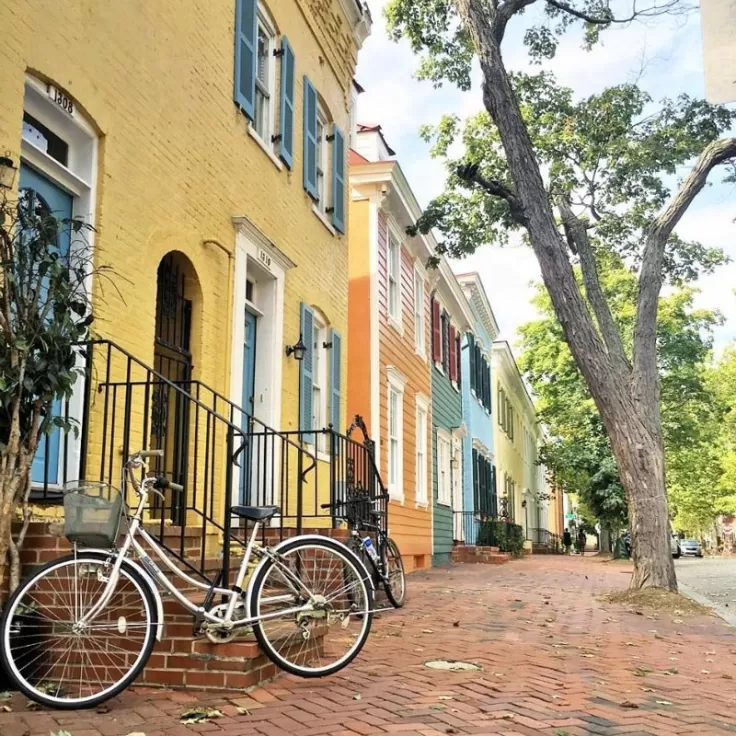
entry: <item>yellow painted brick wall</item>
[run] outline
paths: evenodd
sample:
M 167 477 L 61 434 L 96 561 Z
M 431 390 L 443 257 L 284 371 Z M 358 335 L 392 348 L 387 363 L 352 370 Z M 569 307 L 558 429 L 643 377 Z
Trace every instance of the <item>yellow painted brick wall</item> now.
M 146 363 L 153 363 L 157 266 L 164 254 L 175 249 L 184 253 L 194 265 L 202 292 L 202 307 L 194 317 L 194 376 L 227 395 L 230 387 L 231 264 L 226 253 L 202 242 L 213 238 L 233 253 L 235 233 L 231 217 L 244 214 L 297 264 L 286 276 L 284 338 L 288 343 L 299 334 L 299 302 L 315 304 L 344 336 L 347 332 L 347 238 L 332 235 L 313 212 L 302 183 L 303 74 L 308 74 L 338 126 L 348 131 L 350 88 L 358 49 L 338 0 L 270 0 L 266 5 L 280 32 L 287 35 L 296 57 L 293 170 L 279 170 L 248 133 L 246 120 L 233 103 L 234 0 L 175 2 L 128 0 L 112 3 L 89 0 L 4 0 L 0 5 L 0 151 L 8 151 L 16 163 L 19 157 L 25 72 L 51 82 L 71 96 L 100 132 L 100 148 L 96 210 L 96 259 L 114 269 L 121 298 L 111 289 L 95 292 L 96 328 L 100 335 L 114 340 Z M 297 427 L 298 371 L 295 360 L 284 360 L 282 427 Z M 347 358 L 343 350 L 343 377 Z

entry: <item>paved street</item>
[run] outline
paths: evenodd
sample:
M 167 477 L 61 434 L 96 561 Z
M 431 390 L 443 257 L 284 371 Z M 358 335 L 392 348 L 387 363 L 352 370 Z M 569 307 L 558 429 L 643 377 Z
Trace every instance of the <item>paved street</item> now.
M 324 681 L 305 681 L 285 675 L 249 694 L 215 695 L 137 689 L 112 702 L 110 713 L 30 712 L 20 697 L 11 702 L 15 712 L 0 715 L 1 736 L 46 736 L 63 728 L 75 736 L 125 736 L 134 732 L 154 736 L 186 736 L 207 731 L 228 736 L 367 736 L 391 734 L 406 736 L 441 736 L 451 734 L 580 736 L 584 734 L 716 735 L 736 733 L 736 657 L 736 632 L 717 617 L 687 617 L 678 613 L 658 614 L 605 604 L 600 596 L 629 582 L 629 565 L 585 559 L 541 556 L 503 566 L 463 565 L 411 575 L 407 608 L 380 618 L 363 653 L 351 667 Z M 219 707 L 226 716 L 202 725 L 181 725 L 178 718 L 185 709 L 199 703 Z M 476 672 L 450 672 L 428 669 L 424 662 L 440 658 L 469 661 L 483 668 Z
M 731 608 L 736 616 L 736 557 L 720 558 L 706 558 L 701 559 L 695 558 L 682 558 L 676 561 L 678 581 L 711 600 L 715 605 Z

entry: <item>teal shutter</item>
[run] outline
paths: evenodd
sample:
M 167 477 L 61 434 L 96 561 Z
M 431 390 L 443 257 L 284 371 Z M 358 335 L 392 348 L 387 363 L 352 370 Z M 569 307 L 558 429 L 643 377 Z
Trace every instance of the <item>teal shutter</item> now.
M 333 141 L 333 194 L 332 223 L 335 229 L 341 233 L 345 233 L 345 140 L 343 134 L 336 125 L 333 128 L 334 143 Z
M 285 35 L 281 42 L 282 57 L 281 63 L 280 133 L 279 155 L 288 168 L 292 169 L 293 159 L 294 96 L 295 92 L 295 55 Z
M 330 410 L 330 422 L 336 432 L 341 432 L 341 336 L 334 328 L 331 333 L 331 368 L 330 372 L 331 380 L 330 395 L 331 399 Z
M 300 376 L 299 393 L 300 397 L 299 410 L 299 429 L 303 432 L 310 432 L 302 438 L 308 442 L 313 442 L 312 427 L 313 406 L 312 408 L 313 392 L 313 329 L 314 317 L 312 308 L 302 303 L 301 310 L 300 330 L 303 343 L 307 348 L 303 359 L 300 364 Z
M 313 199 L 318 199 L 317 180 L 317 102 L 316 91 L 306 75 L 304 75 L 304 123 L 303 127 L 304 149 L 303 172 L 304 188 Z
M 236 103 L 250 119 L 254 119 L 256 60 L 257 10 L 257 0 L 236 0 L 235 41 L 234 98 Z

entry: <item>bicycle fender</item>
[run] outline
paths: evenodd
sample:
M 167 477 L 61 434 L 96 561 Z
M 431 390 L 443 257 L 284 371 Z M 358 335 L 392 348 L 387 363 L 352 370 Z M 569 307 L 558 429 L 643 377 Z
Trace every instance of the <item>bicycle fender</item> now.
M 344 551 L 352 560 L 358 570 L 362 570 L 367 587 L 370 589 L 371 593 L 375 593 L 375 585 L 372 577 L 362 561 L 356 554 L 340 541 L 321 535 L 302 535 L 285 539 L 273 547 L 271 547 L 271 551 L 276 552 L 288 544 L 293 542 L 297 539 L 301 541 L 318 541 L 322 542 L 328 539 L 344 547 Z M 269 557 L 264 557 L 260 562 L 254 571 L 250 579 L 255 580 L 262 567 L 269 562 Z M 252 586 L 248 585 L 246 599 L 246 611 L 250 613 L 251 607 Z
M 137 571 L 141 576 L 149 588 L 154 597 L 156 604 L 158 621 L 156 635 L 156 640 L 161 641 L 164 631 L 164 614 L 162 601 L 159 589 L 153 579 L 148 573 L 140 564 L 133 560 L 127 558 L 123 560 L 123 566 L 129 565 Z M 110 550 L 89 548 L 91 549 L 84 548 L 83 553 L 93 553 L 104 556 L 108 559 L 111 555 Z

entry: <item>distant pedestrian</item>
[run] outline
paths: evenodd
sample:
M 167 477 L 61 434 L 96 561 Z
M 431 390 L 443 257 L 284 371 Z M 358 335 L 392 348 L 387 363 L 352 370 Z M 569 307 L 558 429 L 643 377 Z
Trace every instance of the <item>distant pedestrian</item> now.
M 583 527 L 578 531 L 577 544 L 578 550 L 580 555 L 583 556 L 587 545 L 587 535 Z
M 572 536 L 569 529 L 566 529 L 563 534 L 563 543 L 566 556 L 571 553 L 572 541 Z

